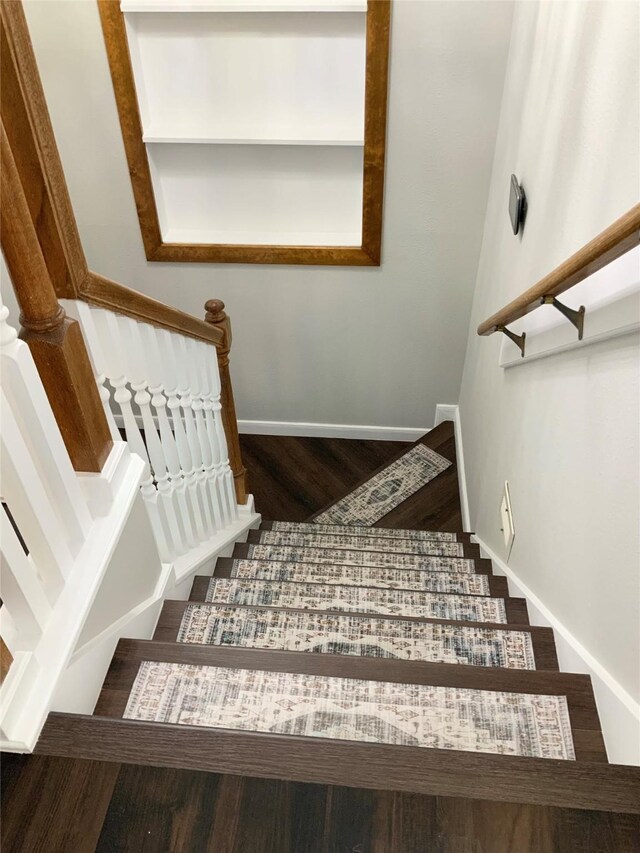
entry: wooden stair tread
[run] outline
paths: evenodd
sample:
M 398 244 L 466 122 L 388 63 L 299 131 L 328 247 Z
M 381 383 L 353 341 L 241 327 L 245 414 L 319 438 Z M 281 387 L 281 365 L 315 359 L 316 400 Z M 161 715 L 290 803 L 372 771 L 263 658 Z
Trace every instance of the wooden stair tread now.
M 341 585 L 333 585 L 320 583 L 314 584 L 308 581 L 301 582 L 253 579 L 227 578 L 216 576 L 195 576 L 188 601 L 197 601 L 204 602 L 211 580 L 246 580 L 250 582 L 258 581 L 262 584 L 278 586 L 295 587 L 320 586 L 324 588 L 334 586 L 339 589 Z M 525 598 L 501 597 L 504 602 L 507 618 L 506 624 L 513 625 L 529 625 L 529 620 Z M 463 593 L 431 593 L 425 592 L 425 596 L 432 594 L 440 597 L 473 598 L 494 598 L 499 596 L 476 596 Z M 351 613 L 362 613 L 366 611 L 346 610 L 341 610 L 338 612 Z M 367 587 L 358 585 L 359 589 L 379 590 L 379 587 Z M 412 592 L 409 590 L 399 590 L 403 592 Z M 378 611 L 367 611 L 372 614 Z M 275 605 L 259 605 L 266 607 Z M 397 618 L 405 618 L 401 616 Z
M 236 560 L 249 559 L 256 563 L 267 565 L 278 562 L 279 561 L 248 558 L 245 554 L 236 555 L 235 552 L 247 546 L 240 545 L 236 545 L 234 549 L 234 556 L 226 558 L 218 558 L 214 569 L 213 576 L 221 578 L 230 578 Z M 491 596 L 505 598 L 509 597 L 508 581 L 506 577 L 493 575 L 489 566 L 488 572 L 477 572 L 477 573 L 486 575 L 488 579 Z M 403 569 L 397 569 L 393 571 L 403 572 Z M 311 566 L 317 564 L 305 564 Z M 436 574 L 447 574 L 445 573 L 433 573 Z
M 388 616 L 383 614 L 347 613 L 336 611 L 318 611 L 295 608 L 272 608 L 272 610 L 288 613 L 302 613 L 306 614 L 319 613 L 330 614 L 335 616 L 367 619 L 372 618 L 388 621 L 397 621 L 421 624 L 425 623 L 492 630 L 501 632 L 514 631 L 530 634 L 537 669 L 559 671 L 553 632 L 551 628 L 527 625 L 511 625 L 492 623 L 467 622 L 426 618 Z M 269 610 L 269 608 L 251 605 L 220 605 L 204 602 L 198 602 L 165 600 L 152 639 L 171 642 L 176 640 L 184 612 L 190 606 L 198 606 L 230 609 L 251 612 Z
M 418 556 L 418 558 L 427 560 L 431 557 L 446 562 L 461 559 L 473 560 L 474 566 L 474 572 L 485 574 L 492 574 L 491 560 L 479 556 L 478 545 L 464 547 L 478 549 L 474 554 L 466 554 L 462 557 L 440 557 L 436 555 L 416 555 L 398 554 L 394 556 L 405 557 Z M 253 541 L 250 533 L 246 543 L 236 543 L 231 556 L 236 559 L 250 558 L 251 546 L 262 545 L 266 548 L 276 548 L 284 546 L 271 546 L 264 543 Z M 310 551 L 330 551 L 335 549 L 314 547 L 315 548 L 295 548 L 296 552 L 308 553 Z M 335 564 L 351 564 L 341 562 L 339 557 L 330 561 Z M 394 552 L 388 551 L 381 552 L 365 552 L 369 554 L 388 554 Z M 277 561 L 276 557 L 269 557 L 268 560 Z M 252 558 L 256 560 L 265 558 Z M 398 568 L 399 572 L 404 569 Z
M 407 684 L 417 684 L 491 691 L 566 696 L 577 760 L 607 761 L 606 754 L 589 677 L 552 673 L 538 673 L 535 679 L 524 679 L 521 672 L 513 679 L 503 670 L 491 670 L 490 678 L 479 678 L 475 668 L 461 667 L 443 664 L 416 664 L 401 661 L 401 666 L 377 666 L 375 661 L 369 660 L 362 664 L 359 659 L 344 660 L 322 655 L 308 655 L 304 653 L 205 647 L 163 642 L 126 640 L 119 642 L 94 712 L 96 715 L 122 717 L 141 661 L 146 661 L 294 673 Z
M 332 524 L 325 525 L 321 523 L 317 524 L 310 522 L 284 522 L 292 528 L 296 527 L 302 532 L 321 533 L 326 526 L 334 528 L 333 533 L 340 533 L 354 535 L 358 534 L 375 536 L 382 533 L 392 541 L 396 539 L 412 538 L 410 534 L 416 532 L 449 533 L 455 538 L 450 541 L 459 542 L 470 542 L 473 533 L 469 532 L 429 530 L 428 528 L 384 528 L 374 525 L 366 527 L 361 526 Z M 269 531 L 276 529 L 281 522 L 269 520 L 262 520 L 258 529 Z
M 448 544 L 461 546 L 462 553 L 458 555 L 443 556 L 442 559 L 449 559 L 464 558 L 481 560 L 479 545 L 466 540 L 455 543 L 439 543 L 444 545 Z M 379 553 L 419 557 L 440 556 L 436 553 L 432 554 L 415 554 L 409 551 L 395 551 L 392 547 L 394 540 L 390 540 L 390 547 L 382 549 L 368 548 L 362 553 Z M 268 534 L 273 531 L 255 529 L 249 531 L 246 542 L 250 544 L 271 544 L 263 541 L 263 534 Z M 323 548 L 329 550 L 352 550 L 347 547 L 341 549 L 339 545 L 331 544 L 294 545 L 288 546 L 280 546 L 276 545 L 273 547 L 293 547 L 297 549 L 315 548 Z M 314 534 L 302 534 L 306 539 Z M 433 542 L 434 549 L 438 547 L 438 543 Z M 355 534 L 344 533 L 343 537 Z M 403 543 L 410 540 L 396 540 Z M 322 533 L 316 536 L 324 538 Z M 337 534 L 335 539 L 339 538 Z
M 578 729 L 601 731 L 590 678 L 586 675 L 539 670 L 530 671 L 495 668 L 467 667 L 448 664 L 310 653 L 189 644 L 154 640 L 139 640 L 121 639 L 117 646 L 94 712 L 104 715 L 118 715 L 122 713 L 140 661 L 147 660 L 301 673 L 389 682 L 422 684 L 538 694 L 566 695 L 573 721 Z M 120 699 L 121 705 L 113 704 L 116 693 Z
M 590 761 L 545 759 L 313 738 L 124 720 L 107 717 L 51 713 L 35 751 L 40 754 L 144 764 L 335 785 L 403 791 L 444 796 L 453 796 L 630 813 L 640 812 L 640 768 Z

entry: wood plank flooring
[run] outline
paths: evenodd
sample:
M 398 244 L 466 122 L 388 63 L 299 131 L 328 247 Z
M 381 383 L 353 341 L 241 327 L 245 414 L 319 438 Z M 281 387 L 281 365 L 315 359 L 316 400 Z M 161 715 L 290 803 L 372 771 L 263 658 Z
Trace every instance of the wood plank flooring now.
M 410 794 L 221 775 L 201 772 L 35 756 L 2 757 L 2 853 L 161 853 L 427 853 L 637 853 L 640 849 L 640 817 L 629 815 Z M 409 447 L 400 443 L 343 440 L 241 436 L 242 450 L 256 504 L 266 519 L 303 521 Z M 384 526 L 461 530 L 460 508 L 454 468 L 413 504 L 384 519 Z M 451 427 L 444 424 L 435 436 L 438 451 L 455 459 Z
M 356 440 L 242 435 L 240 439 L 243 458 L 249 473 L 249 489 L 255 498 L 257 509 L 266 520 L 304 521 L 340 498 L 411 447 L 411 443 Z M 452 466 L 416 493 L 399 507 L 379 521 L 378 526 L 416 528 L 435 530 L 463 531 L 458 488 L 453 424 L 445 421 L 420 441 L 453 462 Z

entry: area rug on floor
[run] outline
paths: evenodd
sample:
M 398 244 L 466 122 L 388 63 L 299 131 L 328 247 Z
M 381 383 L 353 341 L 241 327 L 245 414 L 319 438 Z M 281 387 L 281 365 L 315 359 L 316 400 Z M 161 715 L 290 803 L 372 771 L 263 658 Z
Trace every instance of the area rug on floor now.
M 373 527 L 360 527 L 346 532 L 343 525 L 305 523 L 282 521 L 273 521 L 271 529 L 275 531 L 284 532 L 337 534 L 353 533 L 360 536 L 374 537 L 388 539 L 408 539 L 418 541 L 424 541 L 457 542 L 457 534 L 453 532 L 434 531 Z
M 453 464 L 439 454 L 422 444 L 418 444 L 360 486 L 316 517 L 314 521 L 318 523 L 371 526 L 409 497 Z
M 384 567 L 304 563 L 250 559 L 238 559 L 233 561 L 231 572 L 232 577 L 261 579 L 266 580 L 351 585 L 392 589 L 403 589 L 455 594 L 490 595 L 490 577 L 469 572 L 457 572 L 393 569 Z
M 464 544 L 455 542 L 445 542 L 430 540 L 423 541 L 402 539 L 390 540 L 384 537 L 355 535 L 347 533 L 338 535 L 321 533 L 315 534 L 287 531 L 259 530 L 260 543 L 278 546 L 305 548 L 321 548 L 339 550 L 350 550 L 368 552 L 390 551 L 395 554 L 410 554 L 422 556 L 459 557 L 464 556 Z
M 176 641 L 195 644 L 225 645 L 253 648 L 351 655 L 517 669 L 536 669 L 530 632 L 440 623 L 416 622 L 397 619 L 384 619 L 366 616 L 244 608 L 220 605 L 192 604 L 186 607 Z
M 347 550 L 330 548 L 315 548 L 260 544 L 249 544 L 247 556 L 252 559 L 298 562 L 308 562 L 328 564 L 345 564 L 357 566 L 371 566 L 401 569 L 421 569 L 430 571 L 463 572 L 473 573 L 476 569 L 473 559 L 376 552 Z
M 562 696 L 538 695 L 370 681 L 322 676 L 142 661 L 123 716 L 127 719 L 321 738 L 567 760 L 575 759 L 567 699 Z
M 342 586 L 312 583 L 277 583 L 270 581 L 211 578 L 205 600 L 212 603 L 317 610 L 358 611 L 366 613 L 475 622 L 507 623 L 504 599 L 465 595 L 446 595 L 410 590 L 394 590 L 353 586 Z

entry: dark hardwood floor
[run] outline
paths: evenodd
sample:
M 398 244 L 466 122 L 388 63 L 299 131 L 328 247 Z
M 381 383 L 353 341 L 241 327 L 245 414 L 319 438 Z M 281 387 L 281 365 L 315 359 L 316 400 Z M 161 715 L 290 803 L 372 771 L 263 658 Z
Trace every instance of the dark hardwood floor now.
M 341 497 L 399 453 L 411 447 L 410 443 L 343 439 L 334 439 L 240 435 L 243 460 L 248 470 L 248 489 L 254 496 L 257 510 L 268 520 L 305 521 L 311 515 Z
M 260 436 L 240 436 L 243 458 L 249 473 L 249 491 L 254 495 L 257 509 L 266 520 L 304 521 L 340 498 L 411 447 L 412 443 L 357 440 Z M 459 496 L 453 424 L 445 421 L 419 441 L 453 462 L 450 467 L 378 522 L 377 526 L 397 528 L 420 528 L 434 530 L 463 531 Z
M 638 853 L 640 849 L 640 818 L 636 816 L 326 786 L 90 761 L 6 755 L 2 757 L 2 853 L 219 853 Z M 242 448 L 258 510 L 268 519 L 303 520 L 340 496 L 410 445 L 389 442 L 241 436 Z M 380 522 L 390 526 L 417 526 L 461 530 L 456 476 L 454 466 L 422 490 L 412 509 L 405 507 Z M 446 424 L 430 435 L 440 452 L 455 460 L 450 427 Z

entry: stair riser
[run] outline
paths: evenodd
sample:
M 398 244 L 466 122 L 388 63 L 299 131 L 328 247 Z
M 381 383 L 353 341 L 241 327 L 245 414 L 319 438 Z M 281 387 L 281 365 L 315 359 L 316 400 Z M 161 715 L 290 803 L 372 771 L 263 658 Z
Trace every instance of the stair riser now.
M 597 809 L 636 814 L 640 812 L 640 789 L 638 768 L 577 761 L 559 761 L 430 749 L 423 749 L 211 729 L 52 713 L 49 717 L 36 751 L 40 754 L 193 769 L 204 771 L 356 787 L 574 808 Z

